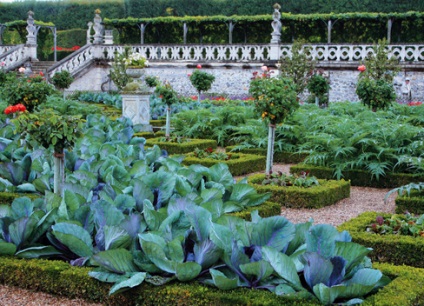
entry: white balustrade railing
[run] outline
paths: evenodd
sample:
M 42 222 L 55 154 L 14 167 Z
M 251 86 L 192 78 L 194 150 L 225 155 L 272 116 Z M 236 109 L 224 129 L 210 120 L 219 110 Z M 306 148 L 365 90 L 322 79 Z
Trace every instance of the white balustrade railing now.
M 51 77 L 56 71 L 67 70 L 74 75 L 89 65 L 95 60 L 101 60 L 114 61 L 116 53 L 123 53 L 126 47 L 130 47 L 133 52 L 138 52 L 146 56 L 148 60 L 160 62 L 172 61 L 193 62 L 208 62 L 259 63 L 272 60 L 278 60 L 282 57 L 291 56 L 291 45 L 261 44 L 237 45 L 232 44 L 224 45 L 133 45 L 129 46 L 121 45 L 115 45 L 89 44 L 78 50 L 49 69 L 48 73 Z M 324 44 L 304 45 L 304 50 L 309 57 L 321 62 L 338 63 L 360 62 L 365 59 L 368 54 L 374 52 L 373 45 Z M 389 55 L 398 58 L 401 63 L 410 62 L 424 62 L 424 45 L 414 45 L 391 45 L 387 47 Z M 6 62 L 6 68 L 13 69 L 30 58 L 26 45 L 18 46 L 4 46 L 5 53 L 0 54 L 0 61 Z
M 267 44 L 253 44 L 249 45 L 134 45 L 130 46 L 132 52 L 138 52 L 146 56 L 149 60 L 156 61 L 205 61 L 218 62 L 222 61 L 237 62 L 260 62 L 270 60 L 277 60 L 281 57 L 286 57 L 291 55 L 291 45 L 277 45 L 278 51 L 276 58 L 272 58 L 271 49 L 273 45 Z M 330 44 L 304 45 L 304 47 L 310 58 L 314 58 L 318 61 L 335 62 L 356 62 L 364 60 L 368 54 L 374 52 L 373 45 L 354 45 L 342 44 L 338 45 Z M 424 61 L 424 45 L 388 45 L 389 55 L 398 58 L 400 62 L 417 62 Z M 107 54 L 106 59 L 114 60 L 114 52 L 122 53 L 125 47 L 120 45 L 98 45 Z
M 21 44 L 22 45 L 8 46 L 9 47 L 5 53 L 0 54 L 0 62 L 5 64 L 4 65 L 2 64 L 3 69 L 10 70 L 14 69 L 22 65 L 31 57 L 25 45 Z

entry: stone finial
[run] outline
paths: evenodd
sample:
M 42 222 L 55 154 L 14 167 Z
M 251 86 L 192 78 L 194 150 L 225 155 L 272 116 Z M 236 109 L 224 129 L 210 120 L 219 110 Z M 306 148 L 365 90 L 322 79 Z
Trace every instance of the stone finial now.
M 95 12 L 94 23 L 93 28 L 95 32 L 94 37 L 94 39 L 93 43 L 96 44 L 102 44 L 103 42 L 104 27 L 102 23 L 102 18 L 100 17 L 100 13 L 101 13 L 100 9 L 96 9 Z
M 35 12 L 29 11 L 28 12 L 27 25 L 26 29 L 28 33 L 27 38 L 26 44 L 29 45 L 35 45 L 37 44 L 36 39 L 36 30 L 35 21 L 33 17 L 34 13 Z
M 273 20 L 271 24 L 273 29 L 273 31 L 271 34 L 272 36 L 271 43 L 280 43 L 281 31 L 282 25 L 280 20 L 281 18 L 280 10 L 281 6 L 277 3 L 273 4 L 274 12 L 272 16 L 273 18 Z

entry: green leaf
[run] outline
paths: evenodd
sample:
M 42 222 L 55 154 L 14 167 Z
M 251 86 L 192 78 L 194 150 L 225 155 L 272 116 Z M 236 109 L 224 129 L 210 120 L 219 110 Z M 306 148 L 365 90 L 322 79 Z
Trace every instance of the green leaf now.
M 246 263 L 248 264 L 242 264 L 239 266 L 241 271 L 246 275 L 255 276 L 257 280 L 260 280 L 265 279 L 272 275 L 274 271 L 273 267 L 269 264 L 269 262 L 263 260 L 259 260 L 261 261 Z
M 95 262 L 96 263 L 103 268 L 107 269 L 109 271 L 120 274 L 124 274 L 126 272 L 136 272 L 138 271 L 133 261 L 133 257 L 130 251 L 123 249 L 114 249 L 112 250 L 108 250 L 100 252 L 96 254 L 92 257 Z
M 19 251 L 15 254 L 17 257 L 30 259 L 31 258 L 38 258 L 44 256 L 60 255 L 62 253 L 58 251 L 52 246 L 40 246 L 38 247 L 29 247 L 25 249 Z
M 176 276 L 179 281 L 189 281 L 195 279 L 200 273 L 202 269 L 201 265 L 197 263 L 193 262 L 183 262 L 185 263 L 180 263 L 176 264 Z
M 2 241 L 0 241 L 0 255 L 14 255 L 17 249 L 16 245 L 15 244 Z
M 173 262 L 168 259 L 163 249 L 157 244 L 152 242 L 141 240 L 140 242 L 143 250 L 151 262 L 153 262 L 157 267 L 163 271 L 170 273 L 176 273 L 176 266 L 175 268 L 176 263 Z
M 105 249 L 106 250 L 122 248 L 128 248 L 131 243 L 131 238 L 129 234 L 123 229 L 117 226 L 107 226 L 107 225 L 103 227 L 104 231 Z
M 215 245 L 222 249 L 227 253 L 231 252 L 232 248 L 233 234 L 231 230 L 227 227 L 219 224 L 213 223 L 212 224 L 210 228 L 210 238 Z
M 93 242 L 89 233 L 83 228 L 75 224 L 67 223 L 58 223 L 52 226 L 52 233 L 61 243 L 65 245 L 74 253 L 81 257 L 90 257 L 93 253 Z
M 237 277 L 236 277 L 232 279 L 229 278 L 223 273 L 218 270 L 214 269 L 210 269 L 209 271 L 212 277 L 215 286 L 222 290 L 231 290 L 237 288 L 238 286 L 239 281 Z
M 113 286 L 112 286 L 109 292 L 109 296 L 129 289 L 137 286 L 141 284 L 145 279 L 147 275 L 147 273 L 143 272 L 139 272 L 131 275 L 131 277 L 126 280 L 120 281 L 122 282 L 118 282 Z
M 297 272 L 296 267 L 292 260 L 286 255 L 276 250 L 269 247 L 263 247 L 262 250 L 263 259 L 270 263 L 270 264 L 278 275 L 285 280 L 290 284 L 297 290 L 304 290 L 300 280 Z

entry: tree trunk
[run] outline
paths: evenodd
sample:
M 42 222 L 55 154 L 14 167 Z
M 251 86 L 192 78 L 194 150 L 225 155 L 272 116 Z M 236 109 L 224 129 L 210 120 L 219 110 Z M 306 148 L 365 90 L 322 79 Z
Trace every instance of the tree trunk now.
M 320 107 L 319 106 L 319 100 L 318 96 L 315 96 L 315 102 L 316 106 Z
M 266 168 L 266 174 L 267 176 L 271 174 L 272 174 L 273 159 L 274 151 L 275 131 L 275 125 L 271 124 L 269 124 L 268 143 L 267 155 Z
M 170 123 L 171 111 L 171 107 L 169 106 L 167 106 L 166 113 L 166 127 L 165 136 L 168 140 L 170 136 Z
M 65 156 L 63 152 L 63 151 L 60 153 L 56 152 L 53 154 L 54 158 L 54 193 L 55 193 L 60 196 L 63 196 L 63 187 L 65 179 L 65 170 L 64 172 L 65 164 Z

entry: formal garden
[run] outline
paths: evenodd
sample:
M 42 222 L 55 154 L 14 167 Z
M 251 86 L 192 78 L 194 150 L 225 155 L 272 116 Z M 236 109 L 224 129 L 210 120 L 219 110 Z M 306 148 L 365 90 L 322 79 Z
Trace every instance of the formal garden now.
M 252 72 L 247 95 L 234 96 L 221 92 L 210 92 L 218 77 L 197 62 L 186 78 L 196 95 L 180 93 L 171 84 L 149 73 L 150 63 L 146 56 L 128 47 L 114 57 L 108 76 L 118 90 L 108 92 L 66 91 L 76 79 L 67 69 L 55 70 L 53 77 L 23 66 L 15 70 L 6 69 L 7 63 L 0 61 L 0 284 L 108 305 L 422 305 L 424 298 L 424 162 L 424 109 L 422 102 L 396 95 L 394 79 L 403 68 L 388 53 L 386 38 L 374 43 L 372 51 L 358 65 L 355 92 L 361 102 L 331 102 L 329 98 L 330 82 L 327 74 L 303 50 L 304 40 L 293 41 L 290 57 L 281 58 L 271 69 L 265 65 Z M 395 213 L 367 211 L 337 226 L 315 221 L 296 222 L 281 214 L 284 209 L 304 210 L 329 209 L 352 196 L 351 189 L 357 187 L 389 190 L 380 202 L 395 196 Z M 272 20 L 273 40 L 287 34 L 289 26 L 281 27 L 279 5 L 274 4 L 274 16 L 258 19 L 259 29 Z M 111 19 L 104 22 L 121 27 L 121 38 L 132 31 L 126 27 L 135 20 L 118 21 Z M 339 16 L 349 29 L 353 18 L 368 20 L 371 15 Z M 136 1 L 127 1 L 125 10 L 140 10 Z M 314 28 L 315 19 L 303 16 L 309 27 Z M 204 33 L 213 36 L 214 28 L 204 26 Z M 289 172 L 279 171 L 277 165 L 289 165 Z M 169 16 L 156 22 L 172 23 Z M 411 18 L 404 13 L 397 18 Z M 292 20 L 288 12 L 284 18 Z

